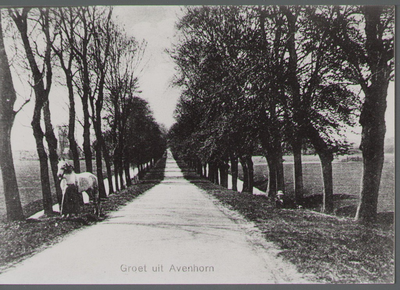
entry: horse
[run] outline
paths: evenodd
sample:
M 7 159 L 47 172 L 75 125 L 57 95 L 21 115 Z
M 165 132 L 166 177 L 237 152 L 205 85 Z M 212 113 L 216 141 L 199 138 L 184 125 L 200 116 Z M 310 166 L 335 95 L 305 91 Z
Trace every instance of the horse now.
M 80 194 L 84 191 L 89 195 L 89 199 L 93 201 L 95 208 L 95 213 L 98 217 L 100 214 L 100 200 L 98 186 L 98 181 L 97 177 L 93 174 L 89 172 L 75 173 L 73 165 L 69 164 L 65 159 L 60 158 L 58 164 L 58 170 L 57 175 L 60 181 L 60 186 L 62 190 L 61 214 L 63 214 L 63 210 L 65 198 L 65 195 L 70 188 L 74 189 L 76 194 Z

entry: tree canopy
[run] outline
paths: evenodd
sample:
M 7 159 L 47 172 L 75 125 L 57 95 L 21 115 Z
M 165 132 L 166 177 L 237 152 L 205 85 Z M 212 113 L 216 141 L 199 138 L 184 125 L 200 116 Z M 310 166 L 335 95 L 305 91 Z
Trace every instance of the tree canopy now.
M 303 146 L 311 146 L 320 157 L 324 184 L 324 212 L 333 212 L 333 189 L 332 162 L 335 155 L 346 153 L 350 145 L 346 137 L 347 130 L 355 125 L 359 116 L 362 127 L 366 129 L 366 119 L 373 120 L 373 114 L 367 113 L 368 97 L 367 83 L 379 76 L 388 81 L 393 63 L 393 7 L 372 8 L 360 6 L 205 6 L 186 8 L 186 12 L 177 25 L 181 39 L 170 53 L 177 65 L 176 84 L 184 89 L 176 111 L 176 123 L 170 131 L 171 142 L 175 151 L 195 164 L 209 164 L 210 170 L 215 164 L 222 173 L 224 165 L 238 158 L 251 177 L 252 171 L 251 156 L 256 152 L 263 152 L 269 164 L 269 195 L 274 196 L 277 190 L 284 190 L 282 157 L 284 148 L 290 149 L 295 157 L 295 182 L 296 199 L 299 204 L 303 197 L 301 154 Z M 366 99 L 360 96 L 357 84 L 365 91 Z M 384 72 L 377 71 L 377 66 L 386 64 Z M 373 63 L 374 57 L 383 61 Z M 378 38 L 378 45 L 372 40 Z M 381 109 L 371 108 L 374 112 Z

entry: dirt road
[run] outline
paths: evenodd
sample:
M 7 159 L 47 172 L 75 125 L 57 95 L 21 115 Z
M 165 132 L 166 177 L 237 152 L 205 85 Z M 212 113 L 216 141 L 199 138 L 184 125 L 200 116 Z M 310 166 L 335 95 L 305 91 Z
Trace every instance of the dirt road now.
M 293 266 L 276 257 L 278 250 L 270 243 L 265 242 L 258 230 L 239 215 L 222 206 L 213 198 L 184 179 L 180 170 L 169 151 L 164 181 L 113 214 L 105 221 L 73 233 L 57 244 L 33 256 L 0 275 L 1 284 L 149 284 L 231 284 L 243 283 L 247 284 L 272 283 L 308 283 L 296 271 Z

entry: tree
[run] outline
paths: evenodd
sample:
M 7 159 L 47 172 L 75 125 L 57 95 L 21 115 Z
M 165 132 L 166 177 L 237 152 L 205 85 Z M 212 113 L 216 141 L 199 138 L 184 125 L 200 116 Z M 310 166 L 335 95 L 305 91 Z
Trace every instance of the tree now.
M 53 11 L 55 15 L 55 29 L 58 43 L 53 42 L 52 47 L 59 59 L 60 65 L 65 75 L 65 79 L 68 90 L 69 106 L 68 137 L 70 152 L 71 152 L 74 165 L 75 172 L 80 173 L 80 159 L 78 147 L 75 137 L 75 123 L 76 119 L 74 85 L 74 77 L 77 72 L 74 63 L 76 55 L 70 44 L 70 41 L 75 29 L 78 25 L 78 18 L 74 8 L 69 7 L 67 8 L 62 8 L 54 9 Z
M 124 182 L 123 178 L 124 158 L 125 153 L 124 149 L 127 136 L 127 121 L 130 115 L 135 108 L 131 106 L 132 98 L 140 93 L 137 75 L 141 64 L 146 45 L 145 41 L 139 44 L 133 37 L 128 37 L 123 29 L 118 28 L 113 33 L 113 40 L 110 48 L 109 55 L 110 59 L 108 72 L 106 76 L 106 81 L 105 110 L 107 124 L 108 126 L 107 140 L 105 145 L 108 153 L 113 160 L 116 183 L 116 188 L 123 187 Z
M 335 20 L 333 24 L 324 22 L 325 28 L 330 34 L 337 48 L 341 53 L 347 64 L 345 71 L 348 79 L 360 86 L 365 95 L 361 110 L 359 122 L 362 127 L 362 137 L 360 146 L 363 156 L 363 171 L 361 195 L 361 200 L 357 210 L 356 219 L 363 222 L 370 222 L 376 219 L 380 183 L 384 158 L 384 140 L 386 131 L 385 118 L 387 92 L 389 83 L 393 79 L 394 61 L 394 6 L 352 6 L 348 7 L 335 7 Z
M 292 119 L 290 125 L 294 136 L 292 146 L 295 162 L 295 177 L 297 172 L 299 180 L 301 176 L 301 152 L 303 140 L 308 139 L 319 156 L 321 163 L 324 187 L 323 202 L 323 212 L 333 213 L 333 186 L 332 163 L 335 154 L 345 153 L 348 145 L 341 133 L 344 128 L 354 125 L 353 117 L 358 105 L 355 94 L 350 90 L 348 90 L 343 82 L 343 74 L 341 70 L 342 61 L 327 33 L 319 25 L 321 18 L 326 19 L 332 18 L 332 9 L 327 8 L 320 10 L 315 7 L 296 7 L 290 8 L 282 5 L 281 9 L 286 18 L 289 35 L 287 42 L 289 56 L 287 78 L 289 88 L 288 93 L 290 102 L 288 102 Z M 302 190 L 296 190 L 296 201 L 302 203 Z
M 106 196 L 105 189 L 103 181 L 102 162 L 104 144 L 102 128 L 102 112 L 104 101 L 104 93 L 106 77 L 110 59 L 109 54 L 112 38 L 112 34 L 115 29 L 111 21 L 112 9 L 107 9 L 99 13 L 99 18 L 96 17 L 95 23 L 93 23 L 92 31 L 93 37 L 93 42 L 90 48 L 91 58 L 91 65 L 96 76 L 95 81 L 95 86 L 92 91 L 94 93 L 89 96 L 89 101 L 92 111 L 92 121 L 93 121 L 96 138 L 95 145 L 97 178 L 102 181 L 99 184 L 100 197 L 105 198 Z M 111 176 L 109 176 L 110 185 L 110 193 L 112 190 Z M 108 154 L 103 157 L 107 158 Z
M 35 53 L 30 42 L 28 27 L 28 14 L 32 8 L 23 8 L 22 10 L 16 9 L 9 9 L 9 14 L 16 25 L 20 34 L 31 71 L 33 80 L 33 87 L 35 94 L 35 103 L 32 124 L 33 131 L 40 163 L 40 174 L 43 197 L 43 206 L 45 214 L 49 215 L 53 213 L 51 192 L 49 179 L 48 156 L 44 146 L 43 139 L 46 135 L 48 142 L 51 160 L 51 166 L 53 170 L 53 176 L 56 185 L 58 184 L 57 169 L 57 159 L 56 147 L 57 142 L 55 139 L 50 120 L 49 102 L 49 96 L 52 80 L 51 57 L 51 45 L 49 31 L 49 12 L 48 8 L 38 8 L 39 15 L 37 20 L 43 32 L 45 41 L 45 47 L 43 63 L 44 70 L 40 70 L 37 62 Z M 41 122 L 42 110 L 44 114 L 45 127 L 46 133 L 43 132 Z M 61 193 L 59 190 L 57 197 L 61 202 Z
M 131 109 L 127 121 L 126 140 L 124 150 L 125 152 L 129 152 L 126 157 L 125 168 L 129 168 L 129 162 L 138 165 L 145 164 L 155 157 L 159 157 L 159 152 L 156 147 L 160 145 L 159 139 L 161 132 L 153 117 L 149 106 L 147 102 L 139 97 L 133 97 L 130 102 Z
M 229 158 L 233 166 L 233 186 L 236 187 L 237 171 L 237 160 L 241 158 L 245 172 L 245 182 L 244 191 L 252 192 L 252 166 L 251 159 L 254 141 L 249 143 L 251 131 L 244 130 L 252 127 L 233 121 L 238 119 L 244 122 L 251 120 L 251 110 L 242 109 L 243 105 L 247 109 L 253 98 L 247 94 L 246 88 L 247 80 L 246 75 L 249 71 L 249 67 L 245 67 L 248 43 L 243 35 L 247 28 L 247 8 L 231 7 L 202 7 L 188 9 L 186 15 L 180 22 L 178 26 L 184 36 L 182 42 L 172 54 L 180 70 L 180 74 L 177 78 L 177 84 L 185 88 L 185 98 L 200 99 L 192 104 L 201 106 L 200 110 L 204 116 L 200 122 L 196 134 L 192 134 L 193 143 L 201 144 L 198 154 L 193 153 L 192 160 L 196 163 L 209 163 L 209 179 L 219 184 L 218 170 L 222 177 L 222 183 L 226 185 L 227 168 Z M 233 124 L 241 126 L 240 128 L 232 126 Z M 242 136 L 233 138 L 233 136 L 238 134 Z
M 52 175 L 55 186 L 57 199 L 59 204 L 61 204 L 62 194 L 60 185 L 60 181 L 57 175 L 58 169 L 57 165 L 58 161 L 57 147 L 58 143 L 54 133 L 53 125 L 52 125 L 50 108 L 49 97 L 52 81 L 53 74 L 52 51 L 51 47 L 54 40 L 52 37 L 53 33 L 51 30 L 53 27 L 50 20 L 50 7 L 45 9 L 40 9 L 40 17 L 37 22 L 39 23 L 44 36 L 44 40 L 46 44 L 43 60 L 46 67 L 46 96 L 46 100 L 43 107 L 43 117 L 45 128 L 45 138 L 48 145 L 49 157 Z M 37 55 L 40 55 L 40 52 L 37 52 Z
M 63 48 L 66 48 L 68 53 L 68 62 L 64 61 L 63 56 L 63 52 L 55 48 L 59 57 L 61 65 L 66 73 L 67 85 L 69 81 L 70 107 L 70 128 L 69 137 L 74 144 L 73 128 L 74 118 L 73 100 L 71 83 L 72 81 L 82 101 L 84 138 L 83 147 L 87 172 L 93 172 L 91 143 L 90 136 L 92 123 L 96 138 L 94 144 L 96 155 L 96 164 L 97 176 L 101 182 L 99 184 L 99 190 L 102 198 L 106 196 L 103 180 L 102 163 L 102 156 L 104 156 L 107 162 L 107 172 L 111 175 L 108 154 L 101 154 L 104 147 L 102 131 L 102 111 L 104 95 L 105 79 L 109 62 L 108 51 L 112 41 L 111 36 L 112 32 L 107 30 L 110 26 L 111 20 L 111 8 L 101 7 L 75 7 L 77 8 L 59 9 L 60 23 L 60 38 L 63 43 Z M 72 69 L 74 61 L 76 66 L 76 70 L 79 74 L 77 78 L 73 78 Z M 110 191 L 113 192 L 111 176 L 109 176 Z
M 265 155 L 268 164 L 269 176 L 268 196 L 275 197 L 277 190 L 285 190 L 284 182 L 282 142 L 284 141 L 286 123 L 288 121 L 284 114 L 287 103 L 285 99 L 285 85 L 287 76 L 288 66 L 285 62 L 286 60 L 284 56 L 289 46 L 284 39 L 289 39 L 288 35 L 289 33 L 284 21 L 284 16 L 278 7 L 274 6 L 268 7 L 259 7 L 254 10 L 255 33 L 258 37 L 253 38 L 253 46 L 249 53 L 254 69 L 251 73 L 251 78 L 252 90 L 259 100 L 262 105 L 258 108 L 259 112 L 259 139 Z M 297 162 L 295 162 L 295 192 L 301 192 L 300 180 L 302 183 L 302 177 L 296 169 Z
M 90 127 L 91 129 L 89 106 L 89 98 L 92 93 L 90 85 L 92 82 L 92 77 L 90 69 L 89 50 L 93 36 L 92 31 L 92 27 L 96 18 L 94 13 L 90 12 L 96 8 L 90 7 L 77 7 L 75 8 L 71 8 L 70 13 L 76 14 L 77 20 L 77 24 L 73 29 L 72 33 L 66 34 L 70 48 L 73 52 L 75 54 L 79 76 L 75 82 L 76 89 L 81 99 L 83 112 L 83 150 L 85 159 L 86 171 L 93 172 L 92 153 L 90 135 Z M 76 18 L 70 18 L 70 22 L 74 20 Z
M 297 76 L 298 70 L 298 57 L 296 49 L 296 33 L 297 31 L 296 24 L 298 17 L 299 9 L 298 7 L 294 8 L 294 13 L 284 6 L 283 5 L 282 10 L 287 20 L 288 32 L 289 34 L 287 43 L 289 56 L 287 79 L 290 89 L 290 94 L 292 98 L 292 104 L 291 108 L 293 108 L 292 114 L 292 130 L 293 136 L 292 147 L 294 159 L 295 196 L 297 202 L 301 202 L 303 195 L 303 179 L 301 155 L 301 151 L 303 140 L 303 138 L 301 130 L 303 125 L 302 122 L 301 107 L 300 84 Z
M 14 88 L 11 74 L 4 44 L 2 28 L 2 14 L 0 9 L 0 137 L 0 166 L 2 174 L 3 183 L 7 215 L 8 221 L 23 220 L 24 218 L 19 193 L 14 164 L 10 138 L 11 132 L 15 117 L 18 111 L 14 111 L 14 104 L 16 100 L 16 94 Z
M 331 19 L 332 9 L 322 12 L 317 8 L 303 6 L 289 7 L 202 7 L 190 8 L 177 25 L 183 36 L 173 55 L 180 72 L 177 84 L 185 88 L 184 97 L 180 101 L 197 107 L 197 111 L 183 105 L 177 122 L 191 118 L 182 115 L 202 114 L 194 133 L 186 138 L 186 146 L 192 146 L 187 152 L 210 163 L 209 177 L 216 181 L 214 163 L 224 163 L 229 155 L 235 167 L 235 157 L 241 161 L 244 174 L 244 189 L 251 192 L 252 166 L 251 156 L 260 142 L 269 166 L 269 195 L 274 196 L 277 190 L 284 190 L 282 141 L 290 142 L 295 160 L 295 193 L 297 201 L 301 204 L 303 196 L 301 153 L 304 141 L 308 140 L 314 147 L 320 157 L 324 184 L 324 197 L 323 212 L 333 212 L 333 191 L 332 162 L 334 155 L 345 151 L 348 145 L 341 134 L 344 127 L 353 125 L 352 117 L 357 108 L 355 94 L 342 83 L 341 59 L 328 35 L 317 26 L 322 16 Z M 189 104 L 186 99 L 193 100 Z

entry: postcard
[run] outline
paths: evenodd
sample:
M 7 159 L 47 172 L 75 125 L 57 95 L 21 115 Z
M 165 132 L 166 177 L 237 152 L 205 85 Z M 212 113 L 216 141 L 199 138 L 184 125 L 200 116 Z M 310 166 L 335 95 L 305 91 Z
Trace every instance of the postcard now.
M 0 23 L 0 161 L 2 178 L 0 182 L 0 284 L 158 284 L 394 284 L 395 145 L 394 44 L 395 6 L 341 5 L 262 5 L 174 5 L 2 6 Z

